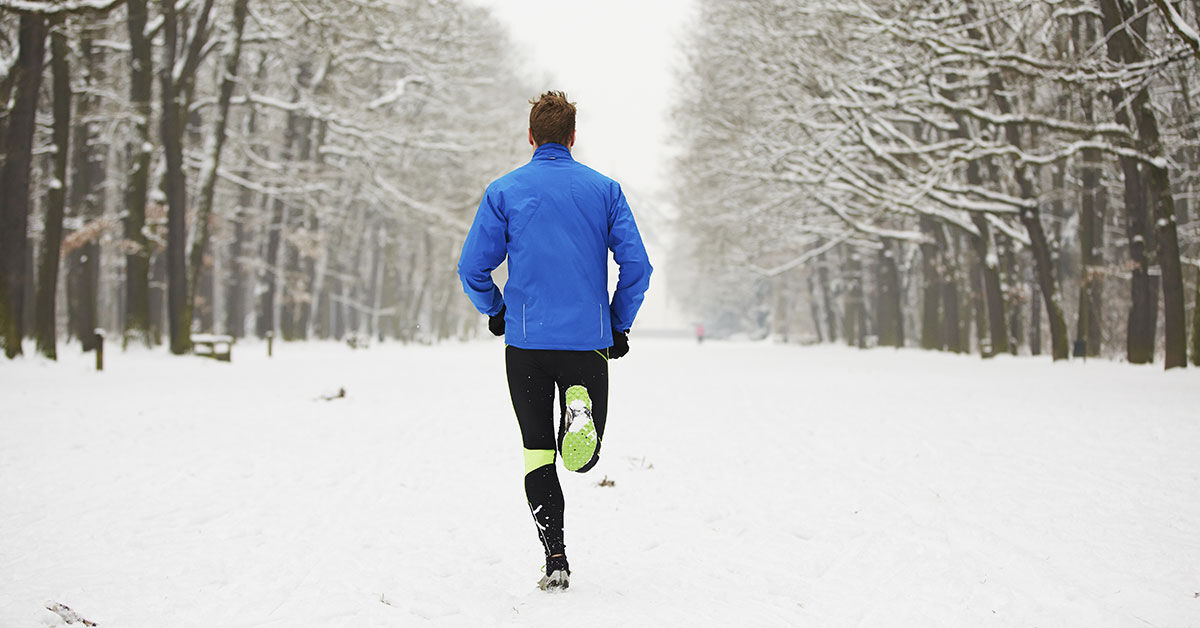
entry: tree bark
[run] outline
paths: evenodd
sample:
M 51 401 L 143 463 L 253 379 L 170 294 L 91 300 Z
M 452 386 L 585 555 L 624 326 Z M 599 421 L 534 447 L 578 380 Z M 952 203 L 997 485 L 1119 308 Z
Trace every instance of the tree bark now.
M 876 311 L 878 342 L 880 346 L 904 347 L 903 323 L 901 303 L 901 289 L 899 273 L 892 242 L 884 241 L 884 247 L 880 250 L 878 258 L 877 286 L 876 284 L 878 305 Z
M 818 343 L 825 343 L 820 311 L 820 301 L 817 294 L 815 282 L 812 272 L 810 272 L 805 274 L 806 285 L 808 292 L 810 310 L 810 314 L 816 334 Z
M 1031 355 L 1038 356 L 1042 354 L 1042 332 L 1041 313 L 1042 311 L 1041 302 L 1038 298 L 1038 283 L 1034 281 L 1029 284 L 1030 302 L 1030 328 L 1029 339 Z
M 369 289 L 369 301 L 371 309 L 368 321 L 368 335 L 374 337 L 378 335 L 379 323 L 379 311 L 381 306 L 383 266 L 384 260 L 383 250 L 387 236 L 385 229 L 381 223 L 376 229 L 373 241 Z
M 1041 220 L 1040 211 L 1035 203 L 1020 210 L 1020 220 L 1029 235 L 1031 249 L 1034 257 L 1036 274 L 1048 317 L 1051 336 L 1052 357 L 1055 361 L 1068 359 L 1069 353 L 1067 327 L 1062 309 L 1052 256 Z M 1006 94 L 1005 87 L 998 73 L 993 73 L 990 78 L 991 96 L 996 102 L 1001 113 L 1008 116 L 1012 113 L 1012 107 Z M 1033 182 L 1026 165 L 1017 165 L 1014 174 L 1022 198 L 1031 201 L 1037 198 Z M 1011 123 L 1004 126 L 1007 142 L 1019 149 L 1022 145 L 1019 127 Z
M 1191 341 L 1192 351 L 1192 364 L 1195 366 L 1200 366 L 1200 268 L 1198 268 L 1196 274 L 1193 315 L 1192 324 L 1192 337 Z
M 259 336 L 264 336 L 267 332 L 278 333 L 280 325 L 282 297 L 277 293 L 284 289 L 284 255 L 282 250 L 285 244 L 283 237 L 289 222 L 289 210 L 283 199 L 277 197 L 272 200 L 272 218 L 269 228 L 266 256 L 266 266 L 261 272 L 261 280 L 265 285 L 260 298 L 257 329 Z M 286 117 L 286 126 L 284 130 L 284 141 L 280 158 L 285 163 L 293 160 L 294 148 L 296 144 L 300 117 L 294 110 L 289 110 Z M 297 77 L 297 84 L 303 84 L 310 75 L 306 64 L 301 64 Z M 297 88 L 292 89 L 292 103 L 300 103 L 300 93 Z
M 969 343 L 969 324 L 961 317 L 960 296 L 958 285 L 959 273 L 946 264 L 945 271 L 941 273 L 940 296 L 943 310 L 942 337 L 941 347 L 952 352 L 961 353 L 968 351 Z M 943 260 L 957 258 L 961 249 L 958 238 L 949 238 L 944 225 L 938 225 L 934 232 L 935 240 L 940 250 L 944 252 Z M 954 245 L 953 251 L 950 247 L 953 241 Z
M 146 225 L 146 211 L 152 150 L 150 124 L 153 76 L 152 44 L 146 32 L 148 17 L 147 0 L 128 0 L 127 5 L 130 52 L 130 102 L 133 109 L 133 137 L 128 149 L 131 166 L 128 172 L 124 195 L 125 207 L 123 222 L 127 250 L 125 279 L 126 297 L 124 329 L 126 342 L 132 337 L 138 337 L 147 345 L 151 345 L 150 260 L 152 253 L 150 243 L 144 232 Z
M 1018 355 L 1022 334 L 1022 326 L 1021 305 L 1024 300 L 1021 295 L 1019 287 L 1022 283 L 1022 269 L 1016 255 L 1014 243 L 1006 237 L 1000 247 L 1007 277 L 1006 299 L 1008 316 L 1008 350 L 1011 355 Z
M 239 211 L 233 218 L 233 237 L 228 249 L 228 269 L 225 280 L 226 295 L 225 300 L 225 332 L 237 338 L 245 337 L 245 307 L 244 272 L 241 261 L 243 242 L 246 236 L 243 221 L 243 217 Z
M 1036 203 L 1020 210 L 1020 220 L 1030 237 L 1032 251 L 1034 256 L 1038 281 L 1049 318 L 1053 359 L 1058 361 L 1069 357 L 1066 323 L 1060 303 L 1052 256 Z M 995 102 L 1000 113 L 1007 116 L 1012 114 L 1013 109 L 1003 77 L 997 69 L 988 74 L 988 98 Z M 1035 189 L 1027 166 L 1017 163 L 1014 172 L 1022 200 L 1036 201 Z M 1022 145 L 1019 123 L 1011 122 L 1003 125 L 1005 138 L 1011 146 L 1019 149 Z M 975 11 L 968 2 L 962 18 L 970 24 L 976 19 Z M 977 26 L 969 25 L 967 30 L 971 37 L 982 42 L 986 40 Z M 995 344 L 997 327 L 993 321 L 993 341 Z M 999 330 L 1002 336 L 1008 333 L 1001 324 Z M 994 348 L 996 352 L 1007 350 L 1006 346 Z M 959 129 L 964 128 L 960 120 Z M 977 227 L 981 221 L 976 220 Z
M 824 314 L 828 332 L 828 341 L 832 343 L 838 340 L 837 316 L 833 293 L 830 285 L 828 264 L 824 253 L 817 258 L 818 268 L 818 277 L 824 305 Z
M 14 95 L 3 144 L 4 161 L 0 169 L 0 218 L 0 340 L 9 359 L 22 354 L 28 252 L 27 229 L 30 204 L 30 173 L 32 162 L 32 146 L 45 52 L 45 42 L 48 30 L 46 17 L 31 13 L 22 13 L 19 19 L 18 54 L 14 70 Z
M 234 237 L 229 250 L 229 265 L 226 302 L 226 332 L 238 338 L 246 336 L 247 304 L 245 285 L 248 272 L 243 263 L 243 253 L 245 242 L 248 237 L 246 225 L 254 198 L 254 191 L 243 186 L 238 193 L 238 204 L 233 217 L 234 225 Z M 258 110 L 253 107 L 249 107 L 244 120 L 244 136 L 253 137 L 257 130 Z M 264 53 L 259 57 L 255 74 L 254 90 L 265 80 L 268 56 Z M 249 179 L 249 164 L 242 171 L 242 178 Z M 257 335 L 263 335 L 256 329 Z
M 1038 282 L 1050 324 L 1052 358 L 1057 361 L 1068 359 L 1069 351 L 1065 319 L 1061 306 L 1048 243 L 1040 219 L 1040 212 L 1031 208 L 1023 208 L 1021 212 L 1021 221 L 1029 234 L 1033 251 Z M 1028 179 L 1019 175 L 1018 180 L 1022 187 L 1032 186 Z
M 1126 230 L 1131 268 L 1131 303 L 1127 321 L 1127 360 L 1133 364 L 1148 364 L 1154 359 L 1157 315 L 1155 286 L 1150 274 L 1150 256 L 1148 252 L 1146 199 L 1138 164 L 1132 158 L 1120 157 L 1120 163 L 1124 179 L 1124 200 L 1126 211 Z M 1119 114 L 1118 121 L 1123 117 L 1128 118 Z
M 81 226 L 82 233 L 75 232 L 84 238 L 69 255 L 68 290 L 69 333 L 79 340 L 84 351 L 94 351 L 97 343 L 94 331 L 98 325 L 98 299 L 100 256 L 99 240 L 101 235 L 98 223 L 94 222 L 102 216 L 100 185 L 105 177 L 103 158 L 98 153 L 94 136 L 95 124 L 90 118 L 99 100 L 94 94 L 94 87 L 100 83 L 100 73 L 103 66 L 103 52 L 92 47 L 90 35 L 84 35 L 79 42 L 84 64 L 83 74 L 86 93 L 77 98 L 74 132 L 71 183 L 68 187 L 68 205 Z
M 46 197 L 46 209 L 40 265 L 38 276 L 36 330 L 38 350 L 47 358 L 56 359 L 57 322 L 56 305 L 62 238 L 71 119 L 71 93 L 68 42 L 60 24 L 51 31 L 51 54 L 53 106 L 53 121 L 52 140 L 54 148 L 52 160 L 52 177 Z
M 174 76 L 179 42 L 177 13 L 174 0 L 161 0 L 160 7 L 163 17 L 163 31 L 164 35 L 163 58 L 159 71 L 162 106 L 160 129 L 166 167 L 164 182 L 167 204 L 167 244 L 166 253 L 167 275 L 167 326 L 171 354 L 180 355 L 190 350 L 190 321 L 185 321 L 186 279 L 185 251 L 186 243 L 186 183 L 183 165 L 183 142 L 184 122 L 178 82 Z
M 844 329 L 847 343 L 851 346 L 866 348 L 866 307 L 864 295 L 861 254 L 856 250 L 851 249 L 848 254 L 848 261 L 846 269 L 846 278 L 850 288 L 846 291 L 845 320 Z
M 214 0 L 206 0 L 198 10 L 191 40 L 181 38 L 175 0 L 161 0 L 164 40 L 163 53 L 164 61 L 159 71 L 162 96 L 162 118 L 160 124 L 166 168 L 164 183 L 167 201 L 167 296 L 168 326 L 171 352 L 176 355 L 187 353 L 191 348 L 191 311 L 188 306 L 189 296 L 187 265 L 187 198 L 186 175 L 183 162 L 183 148 L 188 108 L 184 105 L 185 95 L 190 93 L 200 59 L 201 49 L 208 36 L 207 24 Z
M 928 240 L 920 245 L 922 259 L 923 303 L 922 309 L 921 348 L 928 350 L 942 349 L 944 345 L 940 313 L 943 281 L 942 276 L 945 272 L 941 254 L 944 250 L 944 242 L 940 247 L 934 234 L 939 228 L 930 217 L 922 215 L 920 219 L 921 232 L 928 236 Z
M 966 320 L 972 321 L 975 331 L 975 340 L 983 357 L 992 357 L 990 346 L 985 349 L 984 344 L 988 337 L 986 311 L 984 302 L 983 273 L 983 265 L 977 254 L 969 274 L 970 291 L 967 302 L 973 314 L 973 321 L 969 315 Z
M 198 280 L 208 246 L 217 173 L 225 140 L 228 117 L 232 96 L 237 80 L 243 35 L 249 0 L 236 0 L 233 7 L 233 31 L 230 36 L 230 49 L 226 58 L 218 96 L 217 112 L 212 135 L 212 146 L 208 153 L 204 169 L 201 173 L 200 190 L 197 202 L 194 235 L 190 256 L 184 319 L 190 322 L 195 309 Z
M 1100 153 L 1098 149 L 1087 149 L 1082 152 L 1083 165 L 1081 175 L 1082 190 L 1080 200 L 1079 233 L 1081 256 L 1079 307 L 1075 339 L 1085 341 L 1086 355 L 1094 357 L 1101 354 L 1101 320 L 1103 304 L 1103 276 L 1100 269 L 1103 265 L 1104 218 L 1107 204 L 1107 193 L 1101 184 Z M 1093 117 L 1091 95 L 1083 95 L 1085 117 L 1090 123 Z
M 1008 351 L 1006 317 L 1004 296 L 999 269 L 999 258 L 991 231 L 986 219 L 981 213 L 975 212 L 971 215 L 972 221 L 979 232 L 979 236 L 971 236 L 972 244 L 975 250 L 983 282 L 984 309 L 976 308 L 980 315 L 986 311 L 987 326 L 986 328 L 991 348 L 986 350 L 981 342 L 981 355 L 986 358 Z M 984 327 L 980 326 L 980 337 L 983 338 Z
M 1127 180 L 1131 175 L 1141 179 L 1140 186 L 1151 206 L 1139 216 L 1131 215 L 1131 250 L 1142 230 L 1137 229 L 1139 220 L 1149 221 L 1151 208 L 1155 219 L 1156 255 L 1161 273 L 1164 310 L 1165 344 L 1165 368 L 1185 367 L 1187 362 L 1186 322 L 1182 270 L 1169 172 L 1160 163 L 1141 163 L 1131 168 L 1122 163 Z M 1143 61 L 1144 55 L 1130 35 L 1130 30 L 1144 41 L 1146 30 L 1146 16 L 1149 3 L 1145 0 L 1139 0 L 1135 6 L 1124 0 L 1100 0 L 1102 21 L 1109 36 L 1106 43 L 1109 59 L 1129 65 Z M 1142 86 L 1125 108 L 1126 93 L 1119 88 L 1110 91 L 1117 122 L 1137 132 L 1140 151 L 1154 158 L 1165 158 L 1155 113 L 1152 108 L 1147 90 Z M 1135 313 L 1130 314 L 1130 362 L 1142 363 L 1153 359 L 1154 333 L 1149 339 L 1147 352 L 1146 338 L 1140 336 L 1135 347 L 1134 333 Z M 1135 293 L 1134 306 L 1147 307 L 1148 311 L 1137 312 L 1138 322 L 1144 326 L 1136 331 L 1144 331 L 1147 319 L 1156 319 L 1156 302 L 1140 302 Z

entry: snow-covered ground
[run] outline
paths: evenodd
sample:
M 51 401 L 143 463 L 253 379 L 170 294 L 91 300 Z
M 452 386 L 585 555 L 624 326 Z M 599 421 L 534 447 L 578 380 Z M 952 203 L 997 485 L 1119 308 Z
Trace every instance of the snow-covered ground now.
M 335 344 L 278 345 L 271 360 L 261 344 L 238 344 L 231 364 L 154 352 L 110 352 L 104 374 L 71 347 L 58 365 L 34 358 L 0 363 L 0 628 L 63 624 L 44 604 L 60 602 L 103 627 L 402 626 L 935 626 L 1200 627 L 1200 373 L 1093 361 L 1051 365 L 1049 359 L 964 357 L 914 351 L 638 340 L 628 358 L 613 363 L 610 419 L 602 462 L 588 475 L 561 473 L 567 500 L 567 547 L 574 573 L 570 591 L 552 595 L 535 590 L 542 556 L 523 496 L 521 444 L 505 388 L 500 341 L 409 348 L 388 343 L 357 351 Z

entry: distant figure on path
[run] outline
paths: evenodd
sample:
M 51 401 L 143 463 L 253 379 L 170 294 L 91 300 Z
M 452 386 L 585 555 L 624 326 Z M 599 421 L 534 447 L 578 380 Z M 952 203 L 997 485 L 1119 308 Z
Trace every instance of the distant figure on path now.
M 696 337 L 699 344 L 703 342 L 704 336 L 704 329 L 703 325 L 699 324 L 696 327 Z
M 512 404 L 520 427 L 524 449 L 525 493 L 545 554 L 545 576 L 537 583 L 542 590 L 567 589 L 570 572 L 563 539 L 564 501 L 554 461 L 560 452 L 567 471 L 586 472 L 596 465 L 605 428 L 608 393 L 608 360 L 620 358 L 629 351 L 628 335 L 649 284 L 652 268 L 630 208 L 618 183 L 573 160 L 576 108 L 563 93 L 551 91 L 531 102 L 528 140 L 534 148 L 532 161 L 489 184 L 459 256 L 458 272 L 465 291 L 477 309 L 489 318 L 489 331 L 505 337 L 507 377 Z M 610 249 L 619 268 L 619 281 L 610 301 L 608 290 L 608 254 Z M 508 279 L 502 294 L 490 275 L 507 258 Z M 560 422 L 555 430 L 554 398 L 557 387 Z

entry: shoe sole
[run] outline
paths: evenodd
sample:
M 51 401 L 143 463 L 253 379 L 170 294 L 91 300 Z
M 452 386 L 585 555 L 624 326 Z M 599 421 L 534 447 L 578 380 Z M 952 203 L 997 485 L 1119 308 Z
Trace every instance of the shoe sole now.
M 561 571 L 555 571 L 550 575 L 544 576 L 539 580 L 538 585 L 539 589 L 546 591 L 559 591 L 569 589 L 569 575 Z
M 568 425 L 563 437 L 561 451 L 564 467 L 570 471 L 575 471 L 586 465 L 595 454 L 598 438 L 591 415 L 592 404 L 586 388 L 582 386 L 577 385 L 569 387 L 565 393 L 566 411 L 571 421 Z M 572 404 L 577 401 L 584 402 L 586 410 L 581 421 L 579 415 L 572 411 Z

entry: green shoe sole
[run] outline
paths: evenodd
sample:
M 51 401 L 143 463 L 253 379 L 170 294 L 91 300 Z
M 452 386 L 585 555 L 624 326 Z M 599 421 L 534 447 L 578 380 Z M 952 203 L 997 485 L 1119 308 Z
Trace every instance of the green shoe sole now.
M 581 468 L 591 460 L 596 450 L 598 438 L 591 413 L 592 405 L 586 387 L 577 385 L 568 388 L 565 394 L 566 406 L 566 415 L 563 421 L 568 421 L 562 441 L 561 451 L 564 467 L 571 472 Z

